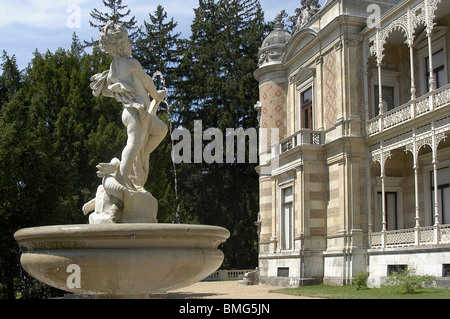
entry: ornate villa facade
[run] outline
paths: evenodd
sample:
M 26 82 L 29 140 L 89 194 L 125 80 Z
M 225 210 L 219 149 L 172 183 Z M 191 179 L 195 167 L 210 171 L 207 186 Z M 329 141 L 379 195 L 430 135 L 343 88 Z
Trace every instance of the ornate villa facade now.
M 280 19 L 262 45 L 259 55 L 259 67 L 254 74 L 259 83 L 260 99 L 256 107 L 260 114 L 260 126 L 270 132 L 263 137 L 258 170 L 260 177 L 259 250 L 259 282 L 289 286 L 319 282 L 338 285 L 347 284 L 359 271 L 369 273 L 369 286 L 381 286 L 392 271 L 406 267 L 415 269 L 416 273 L 437 276 L 443 286 L 450 280 L 450 21 L 450 0 L 380 0 L 376 1 L 328 0 L 321 8 L 313 1 L 306 1 L 303 9 L 296 12 L 296 24 L 291 33 L 286 30 Z

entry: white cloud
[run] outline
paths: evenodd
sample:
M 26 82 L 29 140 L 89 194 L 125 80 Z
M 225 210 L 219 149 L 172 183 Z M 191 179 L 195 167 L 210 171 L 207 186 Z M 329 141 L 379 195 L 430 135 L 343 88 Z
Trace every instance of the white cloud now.
M 6 50 L 10 55 L 15 54 L 21 67 L 24 67 L 30 60 L 33 52 L 37 47 L 41 53 L 48 49 L 52 51 L 59 47 L 66 48 L 70 47 L 72 32 L 76 32 L 82 41 L 98 37 L 98 31 L 89 26 L 90 12 L 95 8 L 102 12 L 106 11 L 101 0 L 0 0 L 0 50 Z M 190 33 L 190 26 L 194 17 L 194 8 L 198 8 L 199 0 L 123 0 L 123 4 L 131 10 L 131 15 L 136 17 L 138 25 L 142 25 L 143 21 L 148 19 L 148 14 L 155 12 L 158 2 L 162 5 L 168 14 L 168 18 L 173 18 L 178 24 L 177 32 L 182 32 L 182 36 L 188 37 Z M 272 21 L 283 8 L 292 16 L 296 8 L 302 5 L 300 0 L 285 0 L 281 1 L 265 0 L 260 0 L 267 21 Z M 71 29 L 67 23 L 69 17 L 72 12 L 67 10 L 74 4 L 80 6 L 81 20 L 80 28 Z M 326 0 L 320 0 L 322 5 Z
M 102 3 L 98 0 L 23 0 L 19 1 L 2 1 L 0 4 L 0 27 L 15 24 L 21 24 L 39 27 L 57 28 L 65 26 L 68 15 L 67 9 L 74 4 L 80 6 L 83 19 L 90 19 L 89 13 L 96 7 L 102 12 Z M 198 0 L 165 0 L 160 2 L 168 13 L 168 17 L 180 17 L 185 18 L 194 16 L 194 8 L 198 7 Z M 293 14 L 296 7 L 300 7 L 300 0 L 295 0 L 283 1 L 282 5 L 279 2 L 271 0 L 261 0 L 261 4 L 266 14 L 266 19 L 273 20 L 282 9 L 286 9 L 289 14 Z M 140 21 L 147 18 L 149 13 L 153 13 L 156 9 L 158 3 L 153 0 L 130 0 L 122 2 L 130 8 L 132 14 Z M 326 0 L 322 0 L 322 5 Z
M 72 5 L 77 5 L 81 7 L 93 1 L 89 0 L 60 0 L 56 1 L 40 0 L 24 0 L 22 1 L 3 1 L 0 5 L 0 27 L 16 24 L 20 24 L 38 27 L 57 28 L 65 26 L 68 15 L 69 17 L 68 8 Z

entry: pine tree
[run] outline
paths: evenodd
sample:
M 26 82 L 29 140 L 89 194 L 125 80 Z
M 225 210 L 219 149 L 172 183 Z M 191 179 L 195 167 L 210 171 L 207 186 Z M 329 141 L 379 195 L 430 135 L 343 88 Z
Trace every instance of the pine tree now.
M 177 71 L 181 56 L 180 49 L 181 42 L 179 39 L 180 34 L 174 31 L 178 24 L 173 18 L 167 21 L 167 13 L 160 4 L 153 14 L 149 13 L 149 21 L 144 21 L 144 25 L 136 42 L 135 51 L 135 55 L 148 74 L 153 75 L 156 71 L 160 71 L 164 77 L 165 83 L 165 87 L 171 92 L 176 85 Z M 185 220 L 182 216 L 175 216 L 181 212 L 177 209 L 174 170 L 171 157 L 172 142 L 169 133 L 158 148 L 151 154 L 150 165 L 150 172 L 147 183 L 145 187 L 149 191 L 158 199 L 159 203 L 158 220 L 164 222 L 172 222 L 180 219 Z M 158 113 L 158 115 L 171 129 L 172 113 L 168 108 L 171 104 L 172 98 L 172 93 L 168 98 L 169 104 L 161 103 Z M 155 83 L 159 89 L 163 88 L 157 77 Z
M 180 33 L 175 33 L 175 30 L 178 25 L 173 18 L 166 22 L 167 18 L 167 13 L 162 5 L 159 4 L 153 15 L 149 12 L 149 22 L 145 21 L 142 29 L 136 42 L 136 56 L 146 70 L 151 72 L 152 71 L 158 70 L 170 77 L 179 62 L 180 53 L 178 48 Z M 169 77 L 165 82 L 170 82 Z
M 257 53 L 263 39 L 265 25 L 261 8 L 258 0 L 221 0 L 217 2 L 210 0 L 200 0 L 191 29 L 192 34 L 180 68 L 184 72 L 183 81 L 176 87 L 183 93 L 177 94 L 177 110 L 184 127 L 192 129 L 193 121 L 200 118 L 203 122 L 203 129 L 218 128 L 225 133 L 225 128 L 255 128 L 257 124 L 256 113 L 253 106 L 258 99 L 258 86 L 252 75 L 257 66 Z M 254 170 L 255 164 L 219 163 L 207 164 L 181 164 L 180 172 L 184 204 L 186 210 L 194 214 L 201 223 L 220 225 L 227 228 L 233 234 L 223 248 L 226 257 L 223 267 L 254 267 L 257 259 L 255 222 L 257 217 L 258 205 L 258 176 Z M 240 247 L 248 247 L 247 253 L 243 253 Z
M 110 12 L 102 12 L 95 8 L 90 14 L 90 15 L 94 21 L 89 21 L 91 27 L 98 29 L 100 31 L 106 25 L 108 21 L 112 21 L 123 24 L 128 31 L 130 39 L 135 39 L 138 35 L 139 31 L 136 25 L 137 23 L 134 15 L 131 19 L 126 19 L 131 13 L 131 9 L 127 10 L 128 6 L 122 4 L 122 0 L 102 0 L 103 4 Z M 91 39 L 91 41 L 85 41 L 85 46 L 92 46 L 98 43 L 98 40 Z
M 68 89 L 70 71 L 75 65 L 67 60 L 67 54 L 62 50 L 58 50 L 54 55 L 49 52 L 45 54 L 36 53 L 31 65 L 27 70 L 21 87 L 2 108 L 0 116 L 0 165 L 6 169 L 0 170 L 0 191 L 4 200 L 0 201 L 0 223 L 11 233 L 7 234 L 1 233 L 1 243 L 9 248 L 0 247 L 3 253 L 1 267 L 6 267 L 2 271 L 9 272 L 7 278 L 17 278 L 18 269 L 17 260 L 18 251 L 14 247 L 12 234 L 20 228 L 33 226 L 59 224 L 71 220 L 71 214 L 75 213 L 76 193 L 73 181 L 76 172 L 70 159 L 66 159 L 58 150 L 58 142 L 55 136 L 58 114 L 63 106 Z M 6 282 L 9 295 L 14 289 L 14 283 Z M 16 271 L 16 277 L 11 273 Z
M 75 31 L 72 35 L 72 41 L 70 49 L 70 54 L 75 57 L 81 60 L 82 56 L 84 52 L 84 49 L 76 32 Z
M 254 105 L 259 96 L 257 83 L 253 78 L 253 73 L 257 66 L 256 56 L 263 39 L 263 34 L 265 25 L 262 10 L 258 0 L 221 0 L 219 4 L 222 12 L 221 16 L 226 19 L 225 27 L 221 34 L 225 39 L 221 42 L 227 44 L 223 51 L 222 62 L 227 70 L 226 74 L 223 78 L 223 96 L 221 100 L 223 112 L 219 123 L 220 127 L 230 127 L 248 129 L 257 127 L 256 114 L 254 110 Z M 254 224 L 257 218 L 258 206 L 258 177 L 254 170 L 256 163 L 239 164 L 235 163 L 224 166 L 229 173 L 226 192 L 230 194 L 229 198 L 223 198 L 227 205 L 226 211 L 232 212 L 227 220 L 229 228 L 236 237 L 235 241 L 231 240 L 226 249 L 229 263 L 235 267 L 249 267 L 255 265 L 257 249 L 249 249 L 247 254 L 238 253 L 240 247 L 256 247 L 256 234 Z M 214 174 L 220 174 L 219 170 Z
M 0 76 L 0 111 L 4 103 L 5 103 L 21 88 L 22 84 L 22 75 L 18 68 L 15 55 L 9 57 L 6 51 L 3 50 L 1 68 L 2 72 Z

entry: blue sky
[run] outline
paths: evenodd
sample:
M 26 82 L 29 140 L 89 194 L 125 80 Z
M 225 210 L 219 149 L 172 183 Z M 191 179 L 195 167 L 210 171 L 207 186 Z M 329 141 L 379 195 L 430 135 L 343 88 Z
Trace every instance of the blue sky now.
M 10 56 L 15 55 L 20 69 L 26 67 L 36 48 L 39 52 L 54 51 L 60 47 L 69 49 L 73 32 L 76 32 L 81 40 L 86 40 L 98 37 L 98 31 L 89 26 L 90 12 L 95 8 L 101 11 L 106 11 L 101 0 L 0 0 L 0 54 L 4 49 Z M 168 18 L 173 17 L 179 24 L 177 31 L 188 36 L 190 32 L 190 26 L 194 16 L 193 9 L 198 6 L 198 0 L 124 0 L 123 4 L 128 6 L 140 26 L 148 17 L 148 12 L 154 13 L 158 3 L 162 5 L 168 13 Z M 300 0 L 284 0 L 279 2 L 272 0 L 260 0 L 267 21 L 272 20 L 284 8 L 290 15 L 294 14 L 295 8 L 300 7 Z M 72 19 L 77 9 L 79 9 L 79 20 Z M 325 0 L 319 1 L 322 5 Z M 68 27 L 68 19 L 70 22 Z

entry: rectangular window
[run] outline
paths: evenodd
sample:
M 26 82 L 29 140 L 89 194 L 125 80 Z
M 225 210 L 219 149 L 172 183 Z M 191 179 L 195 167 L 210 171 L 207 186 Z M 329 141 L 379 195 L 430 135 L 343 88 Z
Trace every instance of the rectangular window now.
M 407 265 L 388 265 L 387 274 L 389 276 L 391 276 L 393 272 L 400 273 L 404 271 L 407 270 Z
M 288 250 L 292 249 L 293 237 L 293 187 L 289 187 L 282 190 L 282 199 L 283 201 L 281 209 L 281 219 L 280 224 L 281 230 L 280 228 L 281 234 L 280 233 L 281 240 L 281 249 Z
M 446 79 L 447 79 L 445 68 L 445 56 L 444 51 L 443 49 L 433 54 L 433 73 L 435 80 L 435 85 L 436 89 L 437 89 L 445 85 L 447 81 Z M 430 89 L 429 84 L 430 70 L 430 66 L 429 57 L 426 57 L 425 61 L 426 73 L 426 83 L 428 83 L 428 89 Z
M 397 230 L 399 225 L 398 220 L 398 196 L 396 192 L 385 192 L 385 197 L 386 219 L 386 230 Z M 379 213 L 378 215 L 381 220 L 382 218 L 382 214 L 383 210 L 382 203 L 382 193 L 378 191 L 378 201 Z M 381 228 L 381 221 L 378 222 Z
M 443 264 L 443 275 L 441 276 L 446 277 L 450 277 L 450 264 Z
M 277 270 L 277 276 L 280 277 L 289 277 L 289 268 L 285 267 L 279 267 Z
M 450 167 L 445 167 L 437 171 L 437 178 L 438 206 L 439 220 L 440 224 L 450 224 Z M 430 170 L 431 190 L 431 203 L 432 223 L 434 223 L 434 212 L 435 202 L 434 193 L 435 189 L 434 176 L 434 172 Z
M 310 88 L 302 92 L 300 96 L 301 107 L 302 127 L 304 129 L 313 129 L 313 91 L 311 86 Z

